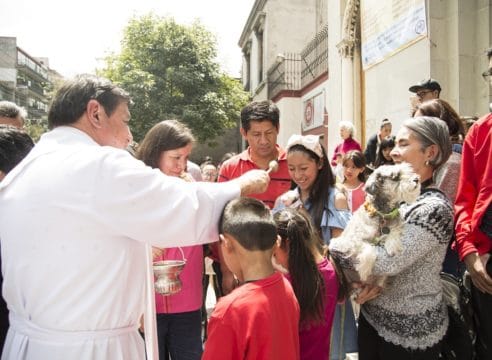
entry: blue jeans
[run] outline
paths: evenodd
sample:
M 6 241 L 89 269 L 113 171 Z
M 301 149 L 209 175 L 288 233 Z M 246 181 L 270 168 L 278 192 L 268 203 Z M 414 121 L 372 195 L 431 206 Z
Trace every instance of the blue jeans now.
M 330 360 L 336 360 L 345 359 L 347 353 L 353 353 L 358 351 L 357 336 L 358 336 L 357 325 L 350 298 L 347 298 L 343 304 L 337 304 L 335 310 L 331 337 L 330 354 Z
M 166 360 L 170 358 L 173 360 L 200 360 L 203 351 L 201 335 L 201 310 L 196 311 L 170 314 L 157 314 L 157 330 L 159 350 L 159 360 Z

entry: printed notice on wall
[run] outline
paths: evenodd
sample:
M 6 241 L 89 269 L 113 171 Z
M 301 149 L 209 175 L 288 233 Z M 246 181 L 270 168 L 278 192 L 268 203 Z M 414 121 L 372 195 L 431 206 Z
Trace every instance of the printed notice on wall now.
M 382 61 L 412 44 L 421 39 L 427 35 L 427 26 L 425 6 L 425 0 L 361 0 L 361 46 L 363 66 L 364 70 Z
M 322 92 L 304 101 L 304 118 L 302 124 L 302 130 L 304 131 L 312 129 L 323 125 L 324 115 L 324 92 Z

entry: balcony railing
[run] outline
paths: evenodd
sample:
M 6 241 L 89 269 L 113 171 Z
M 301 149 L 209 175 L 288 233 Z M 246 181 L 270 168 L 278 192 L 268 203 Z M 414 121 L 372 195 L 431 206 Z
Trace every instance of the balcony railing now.
M 282 91 L 287 90 L 299 90 L 301 87 L 301 61 L 300 54 L 288 53 L 286 54 L 278 55 L 275 63 L 270 68 L 267 73 L 268 93 L 269 99 L 272 99 Z
M 287 90 L 300 90 L 323 74 L 328 71 L 328 29 L 327 24 L 308 44 L 301 52 L 300 54 L 292 53 L 279 54 L 275 62 L 267 72 L 268 98 L 272 99 L 281 92 Z
M 324 73 L 328 71 L 328 27 L 326 24 L 322 29 L 301 52 L 301 56 L 303 63 L 301 78 L 301 85 L 304 87 Z
M 38 83 L 34 81 L 27 81 L 22 79 L 18 79 L 17 84 L 19 88 L 26 88 L 28 89 L 39 96 L 43 96 L 45 95 L 45 91 L 43 87 Z

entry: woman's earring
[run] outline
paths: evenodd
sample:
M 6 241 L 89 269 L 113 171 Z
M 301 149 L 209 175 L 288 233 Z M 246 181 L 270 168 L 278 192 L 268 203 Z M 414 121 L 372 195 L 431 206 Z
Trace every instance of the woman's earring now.
M 425 166 L 430 166 L 430 164 L 428 160 L 425 161 Z

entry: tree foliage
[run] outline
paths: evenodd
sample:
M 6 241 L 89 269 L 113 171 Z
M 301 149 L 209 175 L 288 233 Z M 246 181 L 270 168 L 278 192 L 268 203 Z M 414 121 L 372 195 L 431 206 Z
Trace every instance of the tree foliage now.
M 221 72 L 216 59 L 216 38 L 197 21 L 189 26 L 177 24 L 172 18 L 161 18 L 151 14 L 131 19 L 124 32 L 120 53 L 111 55 L 106 58 L 106 66 L 99 73 L 120 85 L 131 94 L 134 104 L 131 109 L 132 115 L 131 127 L 136 141 L 140 141 L 148 130 L 157 122 L 167 119 L 180 119 L 190 127 L 200 142 L 209 141 L 237 123 L 241 109 L 248 100 L 248 94 L 243 91 L 240 82 Z

